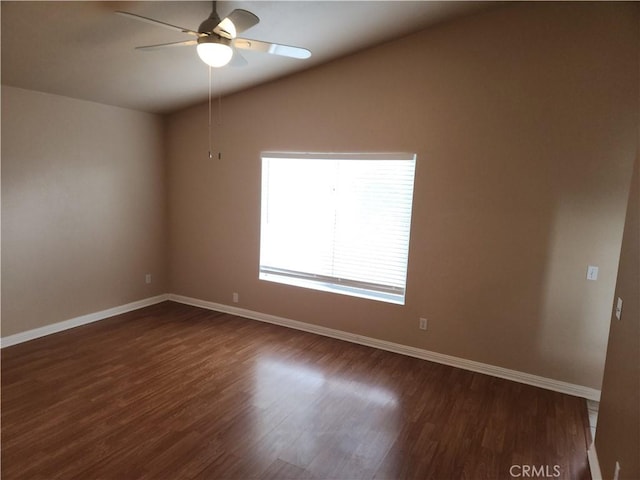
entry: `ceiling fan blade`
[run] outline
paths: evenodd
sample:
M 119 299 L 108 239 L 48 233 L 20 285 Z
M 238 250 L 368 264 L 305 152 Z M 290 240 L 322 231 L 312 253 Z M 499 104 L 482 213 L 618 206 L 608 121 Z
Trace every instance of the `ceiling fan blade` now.
M 231 39 L 236 38 L 237 34 L 241 33 L 254 26 L 260 22 L 259 18 L 251 12 L 241 9 L 234 10 L 215 27 L 214 33 Z
M 185 46 L 196 45 L 198 40 L 188 40 L 186 41 L 172 42 L 168 43 L 158 44 L 145 46 L 141 46 L 135 47 L 136 50 L 149 51 L 161 49 L 168 47 L 174 47 Z
M 310 57 L 311 53 L 309 50 L 299 47 L 278 44 L 242 38 L 238 38 L 232 43 L 236 48 L 267 53 L 294 58 L 302 59 L 306 59 Z
M 121 11 L 115 11 L 116 14 L 130 18 L 136 20 L 171 29 L 180 32 L 185 33 L 196 36 L 200 36 L 198 32 L 185 28 L 177 26 L 164 22 L 149 18 L 139 15 L 127 12 Z

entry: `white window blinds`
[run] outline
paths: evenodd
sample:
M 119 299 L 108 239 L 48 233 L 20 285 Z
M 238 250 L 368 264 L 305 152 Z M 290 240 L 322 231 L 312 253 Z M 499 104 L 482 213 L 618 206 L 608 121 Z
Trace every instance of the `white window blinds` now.
M 262 153 L 262 205 L 260 259 L 260 279 L 403 304 L 405 294 L 415 163 L 415 154 L 302 154 Z

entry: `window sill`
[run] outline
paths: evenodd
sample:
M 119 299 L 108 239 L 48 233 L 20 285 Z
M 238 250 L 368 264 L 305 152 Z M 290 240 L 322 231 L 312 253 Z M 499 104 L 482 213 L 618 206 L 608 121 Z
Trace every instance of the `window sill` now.
M 356 287 L 303 279 L 269 273 L 260 272 L 259 279 L 261 280 L 304 288 L 350 296 L 399 305 L 405 305 L 404 295 L 378 292 Z

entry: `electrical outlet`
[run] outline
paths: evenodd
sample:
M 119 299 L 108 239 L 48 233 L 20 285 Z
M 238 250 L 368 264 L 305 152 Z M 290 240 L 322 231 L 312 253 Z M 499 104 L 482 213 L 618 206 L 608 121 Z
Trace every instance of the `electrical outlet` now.
M 237 292 L 233 292 L 233 301 L 234 303 L 238 303 L 239 301 L 239 294 Z
M 423 330 L 427 330 L 427 319 L 425 318 L 420 318 L 419 321 L 419 329 Z
M 619 479 L 620 469 L 621 469 L 620 464 L 618 461 L 616 461 L 614 473 L 613 480 L 617 480 Z
M 145 283 L 147 284 L 151 284 L 152 282 L 152 275 L 149 273 L 148 272 L 145 276 Z

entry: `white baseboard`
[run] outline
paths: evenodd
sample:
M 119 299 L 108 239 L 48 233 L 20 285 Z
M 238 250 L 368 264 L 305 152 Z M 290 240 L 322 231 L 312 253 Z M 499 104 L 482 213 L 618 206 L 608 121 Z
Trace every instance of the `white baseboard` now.
M 592 480 L 601 480 L 603 479 L 596 450 L 595 443 L 595 439 L 589 448 L 587 452 L 588 457 L 588 461 L 591 473 Z
M 462 369 L 484 374 L 596 401 L 600 401 L 600 391 L 595 389 L 474 361 L 360 335 L 241 308 L 173 294 L 165 294 L 81 316 L 24 332 L 0 338 L 0 349 L 65 330 L 111 317 L 168 300 L 216 311 L 237 315 L 242 317 L 304 331 L 384 350 Z
M 380 349 L 446 365 L 542 388 L 591 400 L 600 401 L 600 391 L 595 389 L 500 367 L 417 348 L 342 331 L 236 307 L 197 299 L 179 295 L 170 294 L 167 299 L 180 303 L 231 314 L 251 319 L 283 326 Z
M 77 317 L 71 319 L 8 336 L 0 338 L 0 348 L 4 348 L 58 332 L 101 320 L 141 308 L 152 305 L 168 300 L 169 294 L 160 295 L 93 313 Z

